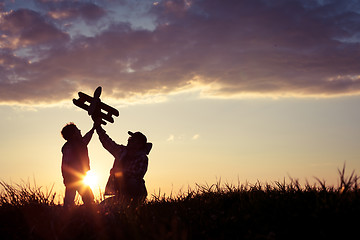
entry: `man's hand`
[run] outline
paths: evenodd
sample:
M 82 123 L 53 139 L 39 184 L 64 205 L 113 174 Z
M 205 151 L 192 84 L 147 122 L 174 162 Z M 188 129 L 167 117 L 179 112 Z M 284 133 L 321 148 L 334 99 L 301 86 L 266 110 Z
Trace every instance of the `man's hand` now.
M 100 127 L 101 127 L 102 118 L 99 116 L 92 116 L 93 122 L 94 120 L 93 128 L 96 129 Z

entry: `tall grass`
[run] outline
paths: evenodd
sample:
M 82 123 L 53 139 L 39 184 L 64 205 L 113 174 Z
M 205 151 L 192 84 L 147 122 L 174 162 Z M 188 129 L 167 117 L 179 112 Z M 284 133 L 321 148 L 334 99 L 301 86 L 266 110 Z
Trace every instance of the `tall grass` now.
M 53 192 L 53 185 L 49 190 L 43 191 L 42 187 L 37 187 L 35 182 L 32 186 L 30 182 L 26 183 L 12 185 L 8 184 L 3 181 L 0 181 L 0 185 L 2 189 L 0 197 L 0 206 L 23 206 L 31 204 L 42 204 L 51 206 L 55 205 L 54 201 L 55 199 L 56 193 Z
M 273 184 L 256 182 L 255 184 L 222 184 L 220 180 L 214 184 L 197 185 L 193 188 L 177 195 L 168 197 L 160 194 L 151 196 L 147 202 L 141 206 L 135 208 L 113 204 L 95 204 L 91 207 L 79 206 L 70 209 L 64 208 L 58 204 L 54 203 L 55 194 L 51 190 L 44 193 L 40 187 L 32 187 L 26 184 L 12 186 L 0 181 L 2 189 L 0 197 L 0 233 L 1 239 L 304 239 L 347 238 L 357 233 L 358 224 L 357 220 L 360 213 L 360 193 L 358 185 L 359 178 L 354 171 L 349 175 L 345 174 L 345 165 L 339 172 L 339 186 L 327 186 L 325 181 L 320 179 L 314 184 L 307 183 L 303 186 L 295 179 L 274 182 Z

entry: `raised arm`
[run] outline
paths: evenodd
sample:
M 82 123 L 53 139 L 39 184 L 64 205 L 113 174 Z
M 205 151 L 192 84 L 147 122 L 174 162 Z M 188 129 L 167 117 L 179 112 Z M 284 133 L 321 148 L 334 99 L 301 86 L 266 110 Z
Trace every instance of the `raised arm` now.
M 114 141 L 107 135 L 105 130 L 104 130 L 101 126 L 101 125 L 96 127 L 96 130 L 99 136 L 99 139 L 105 149 L 111 153 L 115 158 L 119 157 L 124 146 L 118 144 Z
M 93 135 L 95 128 L 93 127 L 92 129 L 87 132 L 84 136 L 82 142 L 83 140 L 84 145 L 85 143 L 87 146 L 90 141 Z

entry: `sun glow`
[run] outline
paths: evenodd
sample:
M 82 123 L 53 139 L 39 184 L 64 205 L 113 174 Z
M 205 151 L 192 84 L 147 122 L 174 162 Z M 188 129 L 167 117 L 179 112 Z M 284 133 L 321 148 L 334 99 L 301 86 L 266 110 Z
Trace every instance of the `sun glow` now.
M 88 185 L 92 189 L 94 189 L 98 184 L 98 177 L 94 171 L 90 170 L 89 170 L 83 180 L 84 184 Z

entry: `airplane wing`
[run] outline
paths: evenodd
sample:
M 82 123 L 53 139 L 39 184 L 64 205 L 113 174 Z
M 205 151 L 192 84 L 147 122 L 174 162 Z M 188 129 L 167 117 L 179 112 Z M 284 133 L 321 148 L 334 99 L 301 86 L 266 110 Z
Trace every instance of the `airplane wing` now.
M 112 115 L 117 116 L 115 117 L 119 116 L 119 111 L 112 107 L 102 102 L 100 102 L 99 107 L 101 112 L 100 115 L 102 118 L 112 123 L 114 122 Z
M 79 92 L 78 95 L 79 95 L 79 99 L 73 99 L 73 103 L 77 106 L 87 111 L 88 111 L 91 101 L 92 103 L 93 97 L 90 96 L 81 92 Z M 88 103 L 90 104 L 85 104 Z
M 106 120 L 112 123 L 114 122 L 112 115 L 117 116 L 119 116 L 119 111 L 116 109 L 100 101 L 98 104 L 99 106 L 99 110 L 97 114 L 100 114 L 101 118 Z M 84 93 L 80 92 L 77 94 L 79 95 L 79 99 L 73 99 L 73 103 L 77 106 L 87 111 L 89 110 L 90 106 L 94 99 L 94 98 Z

